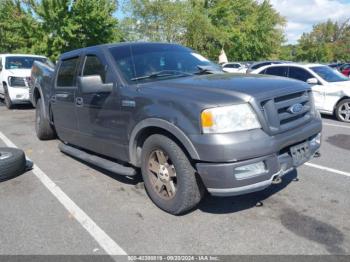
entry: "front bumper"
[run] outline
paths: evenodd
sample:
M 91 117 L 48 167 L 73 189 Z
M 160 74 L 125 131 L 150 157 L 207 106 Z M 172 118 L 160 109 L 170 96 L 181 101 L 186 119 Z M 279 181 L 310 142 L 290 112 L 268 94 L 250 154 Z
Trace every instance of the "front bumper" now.
M 8 90 L 10 99 L 13 104 L 25 104 L 30 103 L 29 87 L 9 87 Z
M 238 161 L 226 163 L 206 163 L 200 162 L 196 164 L 197 170 L 201 177 L 203 182 L 207 189 L 212 195 L 219 196 L 229 196 L 245 194 L 262 190 L 270 186 L 275 178 L 281 177 L 295 168 L 310 160 L 320 147 L 320 133 L 316 133 L 308 137 L 293 144 L 283 148 L 274 153 L 259 157 L 252 158 L 248 160 Z M 308 154 L 304 156 L 301 162 L 296 163 L 293 159 L 292 155 L 290 151 L 291 146 L 297 145 L 304 142 L 309 148 Z M 238 169 L 256 164 L 259 163 L 263 163 L 263 169 L 246 177 L 238 176 Z

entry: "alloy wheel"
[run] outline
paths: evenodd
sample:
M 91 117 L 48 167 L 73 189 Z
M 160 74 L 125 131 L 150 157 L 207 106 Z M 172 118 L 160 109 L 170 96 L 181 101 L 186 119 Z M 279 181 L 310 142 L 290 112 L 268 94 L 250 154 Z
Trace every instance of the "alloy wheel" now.
M 177 185 L 177 180 L 175 168 L 168 155 L 164 151 L 160 149 L 155 149 L 157 150 L 152 151 L 149 157 L 148 164 L 148 175 L 150 176 L 150 180 L 154 191 L 162 198 L 166 200 L 169 200 L 175 197 Z
M 350 122 L 350 102 L 344 102 L 346 103 L 341 104 L 338 109 L 338 114 L 341 120 L 342 120 L 346 122 Z

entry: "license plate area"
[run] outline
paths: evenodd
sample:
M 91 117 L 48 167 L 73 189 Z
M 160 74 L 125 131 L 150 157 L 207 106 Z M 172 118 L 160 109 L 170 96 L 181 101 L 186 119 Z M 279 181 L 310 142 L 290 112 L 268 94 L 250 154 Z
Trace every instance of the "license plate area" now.
M 293 166 L 299 166 L 308 161 L 310 157 L 310 151 L 309 142 L 305 142 L 291 147 L 290 150 L 292 156 L 293 162 Z

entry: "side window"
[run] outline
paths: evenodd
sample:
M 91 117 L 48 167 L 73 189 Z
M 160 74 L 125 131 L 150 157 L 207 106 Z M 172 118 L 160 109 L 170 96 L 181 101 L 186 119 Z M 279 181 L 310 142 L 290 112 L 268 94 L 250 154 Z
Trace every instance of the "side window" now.
M 87 55 L 85 61 L 83 71 L 83 76 L 99 75 L 100 76 L 103 83 L 105 83 L 106 77 L 106 68 L 105 66 L 97 56 L 93 55 Z
M 76 75 L 77 67 L 79 59 L 78 57 L 74 57 L 76 58 L 72 58 L 65 60 L 63 60 L 61 64 L 58 72 L 57 83 L 57 87 L 71 87 L 76 85 Z
M 290 67 L 289 70 L 289 77 L 295 79 L 300 80 L 305 82 L 310 78 L 314 78 L 314 76 L 305 70 L 306 69 L 295 67 Z
M 287 67 L 275 66 L 274 67 L 270 67 L 266 69 L 265 74 L 279 76 L 286 77 L 287 75 Z

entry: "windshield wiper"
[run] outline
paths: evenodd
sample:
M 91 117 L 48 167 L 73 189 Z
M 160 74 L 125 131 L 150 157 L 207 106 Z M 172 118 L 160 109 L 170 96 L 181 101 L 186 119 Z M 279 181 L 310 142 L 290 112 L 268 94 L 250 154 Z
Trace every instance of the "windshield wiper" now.
M 156 72 L 155 72 L 151 74 L 137 77 L 135 77 L 129 80 L 133 81 L 145 79 L 155 78 L 171 76 L 188 76 L 192 75 L 192 74 L 185 72 L 174 70 L 164 70 Z
M 210 74 L 219 74 L 224 72 L 212 66 L 202 66 L 198 65 L 197 68 L 199 69 L 195 74 L 199 75 Z

